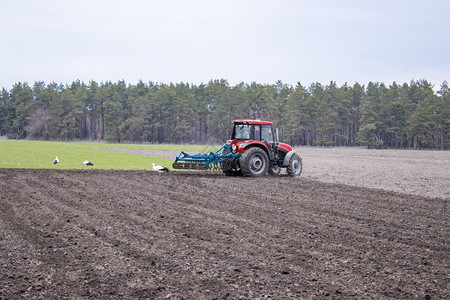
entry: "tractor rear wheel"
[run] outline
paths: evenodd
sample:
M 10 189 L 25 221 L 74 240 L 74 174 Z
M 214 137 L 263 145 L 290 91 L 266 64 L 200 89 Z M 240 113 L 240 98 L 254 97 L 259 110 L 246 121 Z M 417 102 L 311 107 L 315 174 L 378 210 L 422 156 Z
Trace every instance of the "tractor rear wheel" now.
M 289 162 L 289 163 L 286 168 L 288 175 L 292 177 L 298 176 L 301 174 L 302 170 L 302 160 L 297 154 L 293 154 L 290 159 Z
M 258 147 L 254 147 L 245 151 L 240 160 L 241 169 L 244 176 L 253 177 L 262 177 L 266 175 L 269 166 L 269 162 L 268 157 L 265 151 Z

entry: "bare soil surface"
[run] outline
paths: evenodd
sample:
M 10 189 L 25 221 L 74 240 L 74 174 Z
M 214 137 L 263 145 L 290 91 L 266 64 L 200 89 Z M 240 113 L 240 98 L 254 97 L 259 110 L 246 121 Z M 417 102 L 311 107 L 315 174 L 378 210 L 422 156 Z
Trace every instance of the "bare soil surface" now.
M 356 186 L 381 189 L 417 195 L 450 199 L 450 151 L 391 150 L 378 150 L 358 148 L 317 148 L 305 147 L 295 149 L 303 159 L 304 167 L 304 177 L 325 182 L 346 184 Z
M 223 176 L 217 173 L 197 172 L 172 172 L 160 175 L 152 171 L 79 170 L 38 170 L 0 169 L 0 299 L 271 299 L 450 299 L 450 271 L 449 265 L 450 213 L 449 200 L 335 183 L 326 183 L 304 177 L 294 178 L 284 176 L 255 179 Z M 304 154 L 305 174 L 309 163 Z
M 450 199 L 450 151 L 389 150 L 372 150 L 360 148 L 333 148 L 299 147 L 295 151 L 303 158 L 303 178 L 325 182 L 380 189 L 430 197 L 437 197 Z M 163 150 L 119 149 L 101 149 L 116 151 L 174 159 L 181 151 Z

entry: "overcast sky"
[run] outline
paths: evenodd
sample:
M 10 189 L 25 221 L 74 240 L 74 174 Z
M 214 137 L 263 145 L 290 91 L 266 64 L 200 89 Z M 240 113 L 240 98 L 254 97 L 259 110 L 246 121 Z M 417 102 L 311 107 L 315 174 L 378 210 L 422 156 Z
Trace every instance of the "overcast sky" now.
M 53 82 L 67 84 L 79 79 L 87 84 L 91 79 L 99 82 L 124 80 L 133 85 L 140 80 L 164 83 L 206 83 L 212 79 L 226 79 L 232 85 L 242 82 L 274 83 L 278 80 L 294 85 L 299 82 L 306 86 L 313 82 L 328 83 L 335 80 L 338 85 L 370 82 L 402 83 L 425 78 L 437 87 L 445 80 L 450 80 L 450 0 L 277 0 L 156 0 L 0 0 L 0 88 L 11 89 L 14 83 L 27 82 L 31 85 L 36 81 Z

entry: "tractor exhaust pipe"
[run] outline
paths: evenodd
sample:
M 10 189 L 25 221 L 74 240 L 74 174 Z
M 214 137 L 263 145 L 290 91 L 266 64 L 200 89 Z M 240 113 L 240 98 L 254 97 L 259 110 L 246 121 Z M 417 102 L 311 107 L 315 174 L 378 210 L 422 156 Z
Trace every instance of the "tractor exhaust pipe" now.
M 277 128 L 275 129 L 276 133 L 275 138 L 276 146 L 278 146 L 279 140 L 279 129 Z
M 277 128 L 275 128 L 275 142 L 274 149 L 275 155 L 278 155 L 279 138 L 279 129 Z

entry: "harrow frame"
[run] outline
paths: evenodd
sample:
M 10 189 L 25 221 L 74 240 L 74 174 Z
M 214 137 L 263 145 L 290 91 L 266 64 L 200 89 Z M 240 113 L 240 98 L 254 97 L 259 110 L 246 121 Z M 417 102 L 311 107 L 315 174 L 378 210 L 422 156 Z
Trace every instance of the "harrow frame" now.
M 200 154 L 190 155 L 183 151 L 176 157 L 174 162 L 172 166 L 175 169 L 180 169 L 213 170 L 221 170 L 222 165 L 225 161 L 240 157 L 241 153 L 233 154 L 229 145 L 225 144 L 216 151 L 205 154 Z

